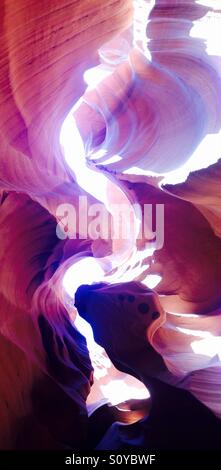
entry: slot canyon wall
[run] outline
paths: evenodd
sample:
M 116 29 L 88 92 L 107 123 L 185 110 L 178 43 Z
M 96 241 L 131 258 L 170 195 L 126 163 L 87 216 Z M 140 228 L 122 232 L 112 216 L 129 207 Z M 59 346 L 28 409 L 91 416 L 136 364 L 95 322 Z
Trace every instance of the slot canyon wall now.
M 133 2 L 129 0 L 40 0 L 1 0 L 0 12 L 0 251 L 0 449 L 84 447 L 87 438 L 88 420 L 86 401 L 93 383 L 93 369 L 84 337 L 73 324 L 75 309 L 69 306 L 62 282 L 65 273 L 79 258 L 88 257 L 117 259 L 116 271 L 130 265 L 132 279 L 139 283 L 152 274 L 162 277 L 152 295 L 162 312 L 185 313 L 186 317 L 169 317 L 170 329 L 183 328 L 208 332 L 216 338 L 217 348 L 209 359 L 195 357 L 190 352 L 190 340 L 171 335 L 162 328 L 153 338 L 152 345 L 161 356 L 171 374 L 182 371 L 183 376 L 196 370 L 210 367 L 211 381 L 215 384 L 212 398 L 197 392 L 197 375 L 190 388 L 193 394 L 217 416 L 221 415 L 220 384 L 220 341 L 221 329 L 219 320 L 221 263 L 221 189 L 220 138 L 221 122 L 221 60 L 218 51 L 210 52 L 207 43 L 213 34 L 213 22 L 221 21 L 221 2 L 164 0 Z M 109 233 L 106 241 L 88 238 L 57 237 L 56 230 L 59 219 L 57 209 L 62 203 L 78 207 L 79 197 L 86 195 L 90 205 L 99 201 L 77 182 L 77 176 L 65 159 L 65 151 L 60 142 L 62 124 L 70 112 L 78 127 L 89 163 L 109 180 L 109 201 L 122 197 L 134 204 L 164 205 L 164 246 L 147 255 L 145 248 L 149 238 L 132 239 L 114 244 Z M 116 344 L 121 341 L 120 319 L 115 318 L 114 340 L 105 337 L 105 315 L 98 320 L 95 314 L 94 323 L 100 322 L 101 342 L 118 368 L 123 360 L 126 371 L 140 378 L 145 376 L 141 350 L 138 362 L 142 367 L 142 374 L 130 358 L 130 350 L 122 360 Z M 136 40 L 133 25 L 134 6 L 143 3 L 148 15 L 145 25 L 145 36 Z M 107 68 L 109 73 L 94 87 L 85 85 L 85 72 L 96 67 Z M 212 25 L 208 38 L 189 34 L 195 24 Z M 135 274 L 129 259 L 135 248 L 143 271 Z M 104 304 L 110 319 L 114 309 L 113 297 L 107 295 Z M 187 352 L 191 366 L 188 370 L 183 366 Z M 204 320 L 200 324 L 193 320 L 193 315 L 198 315 Z M 73 149 L 73 159 L 78 160 L 78 146 Z M 202 148 L 208 136 L 214 139 Z M 184 168 L 184 178 L 180 177 L 180 168 Z M 105 162 L 117 155 L 120 159 Z M 93 161 L 96 152 L 102 156 Z

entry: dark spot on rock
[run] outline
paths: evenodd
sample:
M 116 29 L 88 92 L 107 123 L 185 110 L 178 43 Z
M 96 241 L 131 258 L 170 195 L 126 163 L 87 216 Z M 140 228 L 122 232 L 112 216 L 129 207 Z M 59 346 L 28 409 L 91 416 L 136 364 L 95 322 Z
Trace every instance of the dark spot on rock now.
M 152 319 L 154 320 L 160 317 L 160 313 L 156 311 L 157 312 L 153 312 L 152 315 Z
M 143 314 L 144 314 L 148 313 L 149 309 L 149 305 L 146 303 L 140 303 L 138 306 L 138 311 Z
M 119 294 L 118 298 L 120 301 L 124 301 L 125 297 L 123 296 L 125 295 Z
M 128 298 L 128 302 L 132 303 L 133 302 L 135 301 L 135 297 L 133 295 L 129 295 Z

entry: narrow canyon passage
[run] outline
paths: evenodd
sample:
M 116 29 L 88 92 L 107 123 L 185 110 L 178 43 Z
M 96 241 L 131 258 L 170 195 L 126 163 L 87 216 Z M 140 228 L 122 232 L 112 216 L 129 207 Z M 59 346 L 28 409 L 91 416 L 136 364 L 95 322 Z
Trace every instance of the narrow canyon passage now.
M 221 93 L 221 2 L 199 0 L 94 0 L 68 1 L 2 0 L 0 20 L 0 85 L 1 139 L 0 150 L 0 262 L 0 449 L 110 449 L 155 447 L 162 449 L 219 449 L 221 434 L 221 337 L 220 308 L 221 245 L 220 204 Z

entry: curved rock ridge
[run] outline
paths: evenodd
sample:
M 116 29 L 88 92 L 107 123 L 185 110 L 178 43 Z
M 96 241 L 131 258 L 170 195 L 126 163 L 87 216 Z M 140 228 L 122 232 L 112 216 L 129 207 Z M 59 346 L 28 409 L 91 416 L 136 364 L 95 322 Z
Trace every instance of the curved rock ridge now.
M 157 2 L 150 13 L 147 28 L 148 47 L 151 54 L 151 60 L 132 46 L 125 59 L 125 45 L 115 42 L 115 50 L 120 56 L 120 47 L 122 47 L 122 59 L 112 75 L 102 80 L 95 89 L 85 93 L 82 108 L 77 114 L 78 124 L 84 138 L 87 151 L 92 154 L 100 148 L 106 152 L 103 158 L 98 159 L 98 163 L 104 164 L 111 157 L 117 154 L 122 159 L 107 165 L 107 169 L 118 171 L 132 170 L 131 167 L 139 168 L 140 172 L 149 171 L 163 174 L 182 166 L 193 153 L 206 135 L 217 133 L 221 126 L 220 103 L 220 63 L 218 58 L 207 53 L 206 40 L 193 34 L 194 25 L 201 22 L 213 22 L 213 16 L 205 17 L 213 9 L 201 5 L 192 0 L 185 2 Z M 214 12 L 214 16 L 219 18 L 219 12 Z

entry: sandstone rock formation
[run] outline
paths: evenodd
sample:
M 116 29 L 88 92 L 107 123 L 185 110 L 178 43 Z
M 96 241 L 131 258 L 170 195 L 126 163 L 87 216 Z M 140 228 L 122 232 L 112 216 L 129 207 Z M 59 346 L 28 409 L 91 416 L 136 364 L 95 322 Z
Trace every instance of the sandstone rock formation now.
M 187 324 L 170 317 L 168 329 L 187 328 L 198 329 L 191 321 L 191 313 L 205 319 L 202 329 L 220 339 L 219 315 L 220 299 L 220 167 L 218 141 L 221 125 L 221 60 L 218 52 L 210 52 L 209 45 L 213 36 L 213 26 L 221 21 L 221 5 L 217 2 L 163 0 L 150 1 L 146 0 L 79 0 L 41 0 L 2 0 L 0 8 L 0 231 L 0 364 L 0 449 L 85 447 L 88 429 L 86 402 L 93 381 L 93 371 L 85 339 L 73 324 L 76 313 L 72 301 L 65 291 L 62 281 L 67 269 L 83 257 L 99 257 L 108 280 L 115 276 L 119 283 L 124 282 L 123 276 L 128 270 L 132 280 L 141 283 L 150 275 L 158 275 L 162 277 L 154 294 L 148 291 L 151 298 L 155 298 L 163 317 L 172 313 L 190 314 Z M 165 216 L 164 246 L 152 254 L 145 251 L 148 239 L 144 236 L 136 240 L 135 225 L 128 239 L 114 242 L 109 232 L 107 240 L 95 240 L 87 236 L 80 239 L 58 238 L 55 228 L 60 221 L 57 208 L 66 203 L 78 208 L 79 196 L 87 196 L 89 204 L 99 202 L 89 190 L 78 185 L 77 176 L 65 159 L 65 147 L 60 144 L 61 129 L 67 115 L 76 122 L 84 146 L 86 162 L 91 171 L 100 172 L 108 183 L 107 198 L 109 203 L 122 201 L 129 205 L 164 204 Z M 171 374 L 177 367 L 167 357 L 170 350 L 175 358 L 180 345 L 183 360 L 190 343 L 169 336 L 165 329 L 158 332 L 152 343 L 158 354 L 159 365 L 166 364 Z M 207 162 L 185 170 L 186 181 L 176 181 L 176 172 L 191 161 L 208 135 L 214 137 L 215 145 L 207 155 Z M 101 319 L 99 341 L 106 347 L 113 333 Z M 92 69 L 93 74 L 105 73 L 96 86 L 86 87 L 85 72 Z M 125 351 L 125 372 L 130 372 L 144 381 L 135 365 L 127 364 L 129 353 Z M 197 378 L 192 386 L 192 393 L 208 407 L 208 396 L 197 396 Z M 140 16 L 137 24 L 134 8 L 143 8 L 149 16 Z M 142 325 L 142 333 L 135 318 L 134 328 L 145 338 L 147 325 Z M 136 35 L 140 21 L 146 31 L 140 40 Z M 122 360 L 117 350 L 112 358 L 112 350 L 110 357 L 119 365 Z M 191 34 L 201 24 L 206 37 L 199 33 Z M 79 157 L 77 147 L 72 149 L 75 162 Z M 144 355 L 136 351 L 145 370 Z M 111 308 L 114 316 L 114 301 L 107 298 Z M 216 390 L 214 401 L 220 400 Z M 221 350 L 216 348 L 213 359 Z M 220 368 L 220 358 L 214 365 Z M 115 216 L 114 212 L 109 214 L 112 221 Z M 103 209 L 109 213 L 108 203 Z M 209 407 L 217 415 L 213 406 Z

